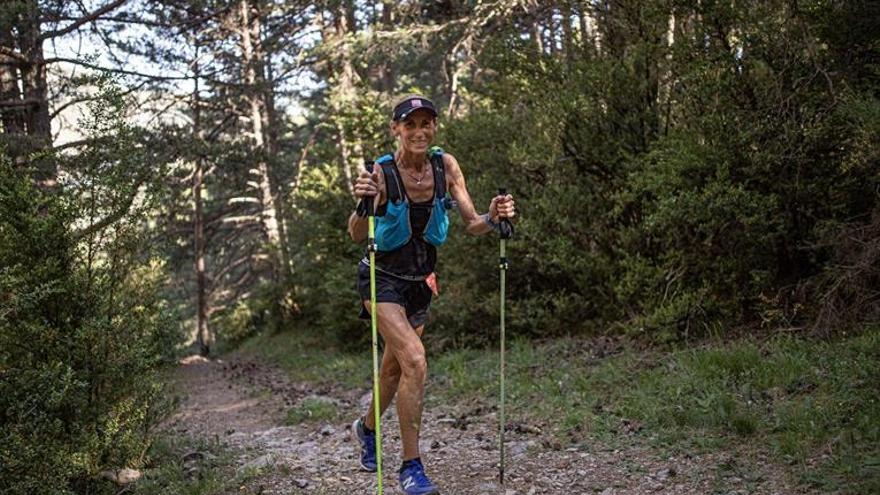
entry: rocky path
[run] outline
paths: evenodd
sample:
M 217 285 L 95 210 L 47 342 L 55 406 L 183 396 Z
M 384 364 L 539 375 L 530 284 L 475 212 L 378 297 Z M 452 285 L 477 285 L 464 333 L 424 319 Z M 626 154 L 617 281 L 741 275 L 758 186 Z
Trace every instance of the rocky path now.
M 493 408 L 474 404 L 453 404 L 429 407 L 424 416 L 422 450 L 427 471 L 444 495 L 497 494 L 509 495 L 560 494 L 622 495 L 627 494 L 664 494 L 783 495 L 807 493 L 790 487 L 781 471 L 755 454 L 720 452 L 697 456 L 672 456 L 648 447 L 644 441 L 619 442 L 615 449 L 591 442 L 576 448 L 562 448 L 545 427 L 508 423 L 507 472 L 503 488 L 497 481 L 498 448 L 496 415 Z M 178 389 L 184 393 L 179 411 L 165 424 L 166 432 L 198 439 L 218 439 L 235 453 L 237 469 L 254 473 L 236 493 L 290 494 L 375 494 L 375 474 L 360 472 L 348 425 L 369 400 L 369 395 L 291 381 L 283 372 L 249 358 L 232 355 L 223 360 L 208 361 L 192 358 L 182 362 L 177 375 Z M 327 422 L 306 421 L 295 426 L 283 426 L 286 413 L 307 397 L 332 402 L 341 413 L 339 421 Z M 385 463 L 385 492 L 396 493 L 396 468 L 399 464 L 399 436 L 393 406 L 383 419 Z

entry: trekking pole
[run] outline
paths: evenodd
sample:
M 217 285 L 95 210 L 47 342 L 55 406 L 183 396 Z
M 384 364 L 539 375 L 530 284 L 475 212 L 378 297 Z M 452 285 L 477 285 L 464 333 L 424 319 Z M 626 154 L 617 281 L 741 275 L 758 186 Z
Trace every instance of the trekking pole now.
M 500 219 L 500 256 L 499 260 L 500 278 L 500 405 L 499 409 L 500 437 L 500 453 L 499 476 L 500 483 L 504 485 L 505 455 L 505 444 L 504 440 L 505 426 L 505 334 L 505 299 L 506 271 L 508 268 L 508 264 L 506 256 L 506 240 L 512 236 L 513 232 L 513 226 L 507 218 Z M 503 188 L 499 188 L 499 195 L 506 195 L 506 190 Z
M 370 266 L 370 289 L 372 348 L 373 367 L 372 371 L 373 383 L 373 397 L 376 443 L 377 483 L 377 491 L 378 495 L 383 495 L 382 474 L 382 440 L 380 418 L 380 398 L 378 344 L 377 317 L 376 310 L 376 284 L 375 255 L 376 251 L 375 234 L 375 214 L 373 206 L 373 197 L 365 197 L 358 209 L 358 213 L 368 217 L 368 247 Z M 365 169 L 372 174 L 374 162 L 369 160 L 365 162 Z

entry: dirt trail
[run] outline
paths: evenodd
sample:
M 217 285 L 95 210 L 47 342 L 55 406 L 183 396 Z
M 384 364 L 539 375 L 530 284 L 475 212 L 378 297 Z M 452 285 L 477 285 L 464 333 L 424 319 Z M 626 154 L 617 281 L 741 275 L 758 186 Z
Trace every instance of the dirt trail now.
M 515 425 L 507 435 L 507 474 L 503 488 L 497 482 L 498 447 L 496 414 L 492 409 L 461 403 L 427 408 L 423 421 L 422 455 L 428 473 L 445 495 L 475 495 L 598 494 L 602 495 L 655 494 L 787 495 L 806 492 L 790 488 L 779 469 L 760 459 L 742 459 L 730 451 L 708 455 L 671 457 L 634 440 L 632 446 L 610 449 L 592 442 L 577 448 L 561 448 L 553 436 L 529 425 Z M 370 395 L 292 382 L 282 371 L 237 354 L 216 361 L 191 359 L 181 364 L 178 375 L 179 390 L 187 392 L 177 413 L 166 423 L 165 430 L 197 439 L 219 439 L 236 453 L 238 469 L 263 468 L 239 493 L 290 494 L 375 494 L 375 474 L 360 471 L 348 424 L 365 407 Z M 334 423 L 305 422 L 295 426 L 283 426 L 286 412 L 308 396 L 330 401 L 347 416 Z M 399 464 L 399 432 L 393 405 L 383 419 L 385 463 L 384 485 L 387 493 L 397 493 L 396 469 Z

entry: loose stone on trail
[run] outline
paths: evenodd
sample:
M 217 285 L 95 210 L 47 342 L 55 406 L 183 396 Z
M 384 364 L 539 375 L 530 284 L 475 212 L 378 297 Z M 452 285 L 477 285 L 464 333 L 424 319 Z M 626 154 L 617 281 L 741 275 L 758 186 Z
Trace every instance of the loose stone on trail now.
M 100 476 L 113 482 L 120 485 L 125 485 L 136 481 L 141 478 L 143 472 L 134 469 L 124 468 L 125 469 L 113 470 L 108 470 L 100 472 Z
M 250 469 L 262 469 L 271 466 L 275 464 L 275 457 L 272 453 L 268 453 L 260 456 L 246 463 L 239 468 L 239 472 L 242 473 Z
M 262 362 L 250 361 L 246 357 L 232 356 L 225 362 L 195 360 L 178 368 L 178 377 L 187 393 L 178 412 L 167 422 L 166 431 L 175 436 L 184 435 L 197 441 L 219 439 L 235 458 L 235 469 L 240 473 L 253 467 L 242 492 L 281 495 L 304 493 L 370 495 L 376 492 L 375 475 L 359 470 L 355 448 L 348 431 L 352 420 L 365 412 L 371 398 L 371 391 L 294 382 L 285 373 Z M 733 454 L 684 454 L 673 461 L 661 452 L 653 452 L 636 442 L 610 445 L 580 437 L 576 446 L 561 443 L 552 426 L 514 418 L 508 424 L 507 460 L 504 486 L 497 483 L 499 452 L 496 412 L 491 403 L 433 403 L 423 414 L 422 458 L 429 476 L 438 483 L 442 493 L 456 495 L 640 495 L 666 492 L 677 495 L 704 495 L 712 492 L 716 466 Z M 394 492 L 401 449 L 394 403 L 383 417 L 386 492 Z M 727 478 L 728 493 L 745 488 L 752 495 L 769 495 L 791 493 L 778 471 L 769 465 L 761 473 L 761 483 L 754 483 L 755 477 Z M 308 419 L 292 426 L 284 426 L 287 412 L 308 398 L 335 403 L 336 415 L 320 422 Z M 182 457 L 192 479 L 196 478 L 210 454 L 201 450 L 188 452 Z

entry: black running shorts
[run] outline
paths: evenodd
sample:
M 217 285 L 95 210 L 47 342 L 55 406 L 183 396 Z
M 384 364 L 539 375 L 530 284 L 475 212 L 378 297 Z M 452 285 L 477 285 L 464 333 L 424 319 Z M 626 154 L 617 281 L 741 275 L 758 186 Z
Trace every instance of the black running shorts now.
M 427 320 L 429 308 L 432 297 L 432 292 L 426 282 L 405 280 L 376 270 L 376 299 L 377 303 L 381 302 L 398 304 L 404 308 L 408 321 L 414 329 L 425 324 Z M 369 266 L 365 263 L 358 263 L 358 271 L 357 288 L 361 298 L 360 319 L 370 319 L 370 312 L 363 306 L 363 301 L 370 302 L 370 273 Z

